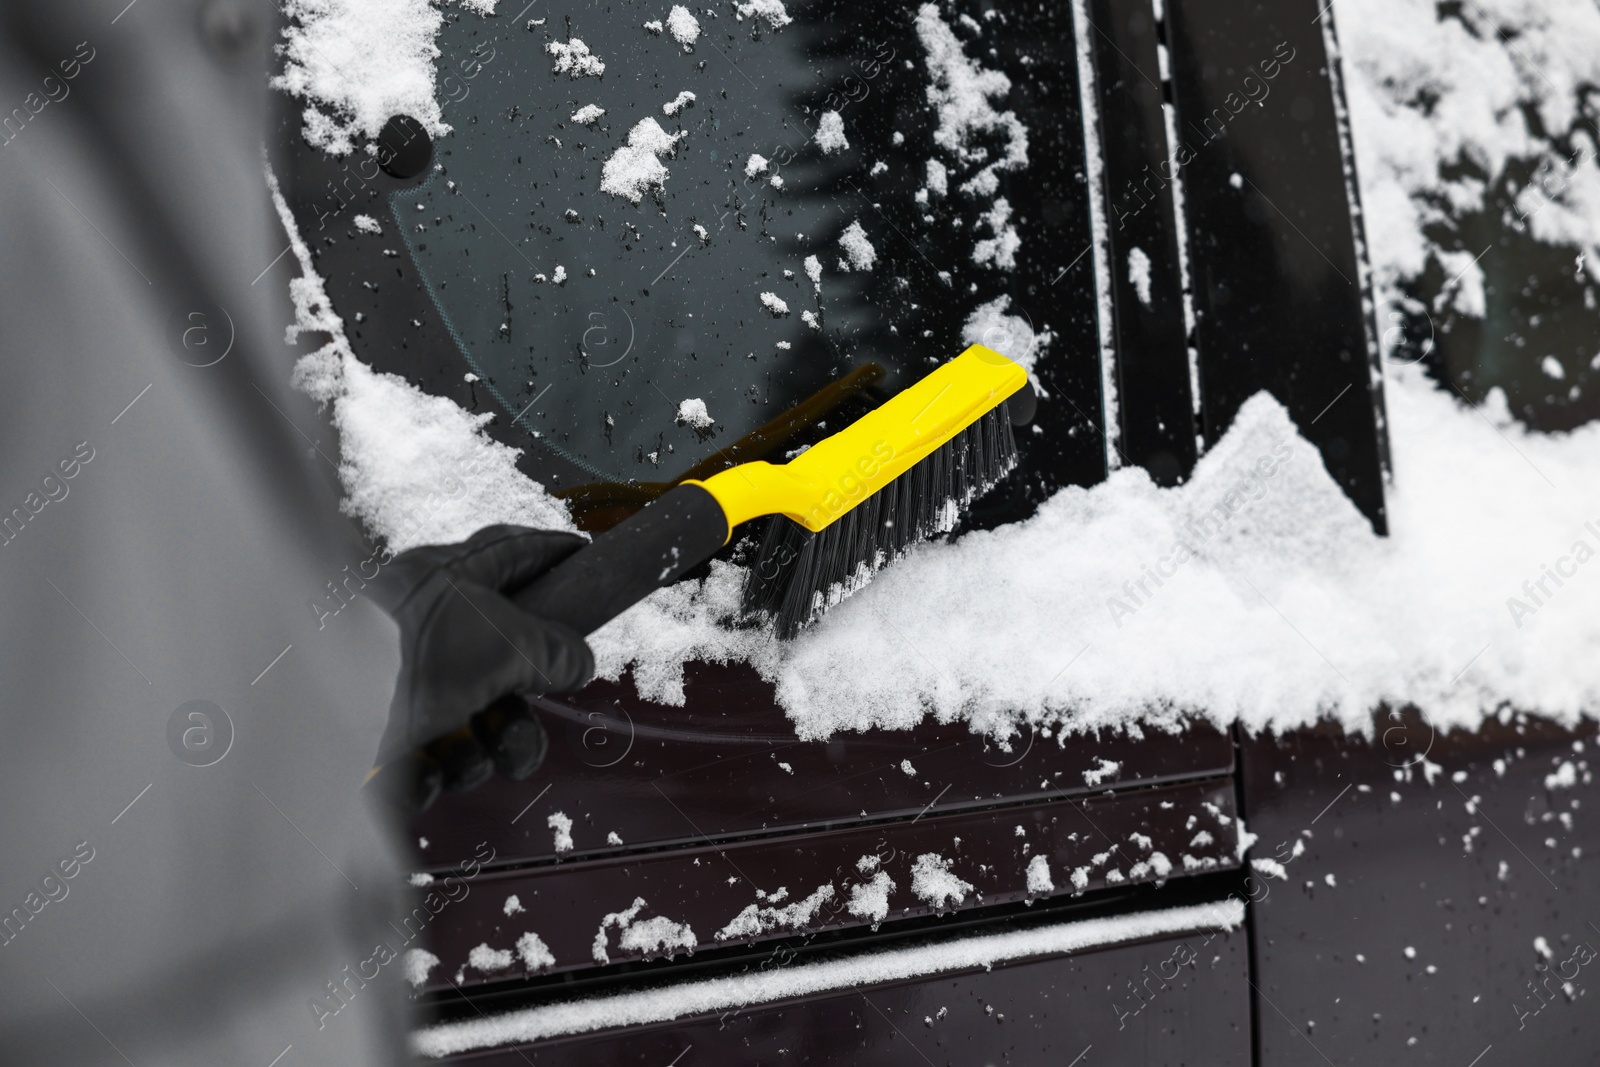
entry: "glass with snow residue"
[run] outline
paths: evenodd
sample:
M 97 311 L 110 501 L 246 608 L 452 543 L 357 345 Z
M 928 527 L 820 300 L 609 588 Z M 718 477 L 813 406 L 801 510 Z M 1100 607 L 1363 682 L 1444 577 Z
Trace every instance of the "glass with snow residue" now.
M 736 65 L 703 62 L 710 22 L 679 34 L 639 9 L 637 18 L 554 12 L 516 26 L 466 17 L 447 21 L 437 41 L 443 55 L 494 55 L 494 63 L 476 65 L 471 94 L 447 115 L 453 129 L 436 141 L 437 168 L 426 180 L 390 194 L 383 223 L 396 225 L 464 363 L 506 418 L 576 467 L 591 484 L 652 486 L 713 471 L 729 458 L 781 460 L 858 417 L 975 342 L 998 348 L 1034 369 L 1035 381 L 1066 384 L 1050 353 L 1092 325 L 1092 298 L 1077 287 L 1047 288 L 1061 248 L 1089 239 L 1081 188 L 1061 160 L 1081 151 L 1081 124 L 1062 119 L 1077 84 L 1071 62 L 1020 64 L 1016 47 L 1052 28 L 993 18 L 973 33 L 931 8 L 870 12 L 837 2 L 793 12 L 763 4 L 718 25 L 719 43 Z M 1036 476 L 992 494 L 996 521 L 1026 513 L 1040 486 L 1097 481 L 1104 467 L 1093 433 L 1068 436 L 1080 419 L 1068 408 L 1022 444 Z
M 1419 363 L 1465 398 L 1545 431 L 1567 430 L 1600 417 L 1600 213 L 1592 206 L 1600 178 L 1592 113 L 1584 86 L 1600 75 L 1594 56 L 1600 41 L 1600 15 L 1579 5 L 1541 16 L 1492 4 L 1488 8 L 1428 9 L 1398 17 L 1391 10 L 1339 21 L 1357 164 L 1385 353 L 1396 364 Z

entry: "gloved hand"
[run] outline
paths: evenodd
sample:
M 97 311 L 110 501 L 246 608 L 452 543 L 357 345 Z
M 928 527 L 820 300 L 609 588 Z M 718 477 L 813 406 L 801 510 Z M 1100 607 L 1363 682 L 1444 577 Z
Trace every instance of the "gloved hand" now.
M 484 528 L 459 544 L 419 547 L 400 554 L 383 567 L 375 594 L 401 627 L 402 663 L 378 760 L 383 792 L 394 804 L 413 812 L 427 808 L 442 790 L 461 791 L 479 786 L 496 772 L 517 780 L 530 776 L 542 762 L 548 744 L 543 727 L 517 694 L 561 692 L 580 688 L 593 676 L 593 656 L 581 635 L 562 624 L 531 615 L 514 604 L 509 596 L 588 542 L 575 534 L 500 525 Z

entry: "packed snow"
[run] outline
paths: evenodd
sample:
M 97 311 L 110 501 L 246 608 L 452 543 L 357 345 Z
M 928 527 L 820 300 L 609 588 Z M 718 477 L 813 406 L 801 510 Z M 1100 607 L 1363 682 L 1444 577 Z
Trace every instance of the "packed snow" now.
M 706 403 L 702 398 L 688 398 L 680 402 L 676 415 L 676 422 L 681 425 L 685 425 L 698 430 L 708 430 L 714 425 L 714 421 L 708 410 Z
M 302 131 L 308 143 L 337 156 L 351 152 L 359 139 L 375 137 L 392 115 L 407 114 L 418 120 L 430 136 L 437 137 L 449 132 L 436 97 L 435 60 L 441 55 L 434 41 L 443 23 L 443 14 L 430 0 L 396 0 L 382 5 L 314 0 L 286 0 L 281 9 L 289 20 L 282 45 L 283 70 L 272 79 L 272 85 L 303 101 Z
M 877 925 L 888 916 L 890 895 L 897 886 L 887 872 L 879 870 L 868 881 L 852 887 L 847 909 L 851 914 Z
M 514 960 L 513 953 L 509 950 L 495 950 L 486 943 L 481 943 L 469 952 L 468 964 L 479 971 L 490 973 L 503 970 L 511 966 Z
M 1053 892 L 1055 887 L 1051 875 L 1047 858 L 1043 855 L 1035 855 L 1030 860 L 1026 870 L 1026 883 L 1029 894 L 1040 894 Z
M 829 155 L 849 148 L 849 143 L 844 131 L 842 116 L 838 111 L 827 111 L 819 119 L 814 137 L 815 142 L 824 155 Z
M 516 950 L 525 967 L 530 973 L 538 971 L 554 965 L 556 961 L 548 947 L 538 935 L 530 931 L 521 935 L 516 942 Z
M 553 59 L 553 73 L 566 74 L 572 79 L 603 76 L 606 64 L 591 52 L 583 39 L 572 38 L 566 43 L 552 41 L 545 44 L 545 50 Z
M 647 192 L 664 188 L 668 172 L 660 157 L 672 155 L 679 139 L 687 136 L 687 131 L 669 135 L 653 117 L 647 117 L 636 124 L 630 131 L 626 144 L 616 149 L 602 166 L 601 191 L 637 204 Z
M 759 294 L 760 303 L 773 317 L 781 317 L 789 314 L 789 308 L 786 302 L 771 291 L 765 291 Z
M 639 913 L 648 906 L 643 897 L 635 899 L 630 907 L 622 911 L 605 914 L 594 938 L 592 953 L 596 962 L 603 965 L 609 963 L 609 930 L 616 928 L 619 932 L 618 944 L 621 948 L 642 954 L 665 953 L 670 956 L 679 951 L 691 951 L 699 944 L 696 935 L 687 924 L 678 923 L 663 916 L 656 916 L 644 921 L 637 921 Z
M 662 105 L 663 113 L 669 116 L 674 116 L 697 100 L 696 94 L 691 91 L 685 90 L 679 92 L 673 100 Z
M 515 467 L 519 451 L 489 438 L 482 429 L 494 416 L 467 412 L 449 398 L 429 395 L 397 376 L 377 373 L 355 356 L 345 336 L 343 320 L 335 312 L 274 176 L 267 172 L 268 189 L 302 275 L 289 283 L 295 318 L 285 333 L 291 345 L 303 334 L 326 333 L 332 340 L 296 362 L 292 382 L 316 401 L 331 406 L 331 419 L 340 439 L 339 476 L 346 493 L 343 508 L 395 553 L 420 545 L 459 542 L 487 524 L 508 523 L 551 529 L 575 529 L 565 506 Z
M 991 207 L 982 217 L 981 221 L 988 228 L 990 235 L 975 242 L 972 254 L 973 264 L 990 266 L 1007 272 L 1015 268 L 1017 251 L 1021 248 L 1021 240 L 1011 220 L 1012 208 L 1007 198 L 1001 197 L 995 200 Z
M 1251 867 L 1256 871 L 1269 877 L 1287 880 L 1288 876 L 1287 871 L 1283 864 L 1271 858 L 1260 857 L 1250 860 Z
M 699 22 L 686 7 L 679 5 L 672 8 L 665 22 L 666 30 L 682 47 L 684 51 L 691 51 L 701 32 Z
M 697 938 L 690 926 L 659 916 L 624 926 L 619 937 L 619 947 L 642 954 L 666 953 L 669 957 L 680 951 L 692 951 L 698 944 Z
M 439 957 L 423 948 L 410 948 L 405 954 L 402 960 L 403 973 L 407 981 L 414 987 L 420 988 L 426 981 L 433 968 L 439 964 Z
M 986 969 L 1024 958 L 1082 953 L 1117 944 L 1211 930 L 1233 931 L 1244 922 L 1244 902 L 1229 899 L 1205 904 L 1050 924 L 1027 929 L 960 937 L 936 943 L 859 953 L 831 960 L 752 970 L 741 974 L 685 981 L 658 988 L 561 1001 L 499 1015 L 437 1025 L 413 1035 L 413 1049 L 422 1056 L 441 1057 L 517 1042 L 527 1042 L 618 1027 L 638 1026 L 786 1000 L 823 992 L 868 987 L 936 975 Z
M 859 220 L 853 220 L 840 236 L 838 244 L 845 257 L 843 262 L 848 265 L 844 268 L 862 271 L 871 271 L 876 262 L 877 254 Z
M 915 29 L 925 52 L 927 66 L 932 80 L 926 94 L 938 120 L 933 139 L 955 165 L 975 168 L 960 187 L 965 194 L 992 197 L 997 190 L 999 173 L 1027 166 L 1028 138 L 1026 128 L 1013 112 L 996 110 L 994 103 L 1010 92 L 1011 82 L 1003 72 L 987 69 L 966 55 L 961 42 L 939 14 L 936 4 L 924 3 L 915 17 Z M 978 142 L 996 131 L 1004 137 L 1006 149 L 996 158 Z
M 780 29 L 794 21 L 787 11 L 783 0 L 736 0 L 735 8 L 738 18 L 758 18 L 766 21 L 771 28 Z
M 606 109 L 594 104 L 589 104 L 580 108 L 570 116 L 570 121 L 579 125 L 592 125 L 606 113 Z
M 1020 314 L 1013 314 L 1012 297 L 1008 294 L 1004 294 L 974 308 L 963 325 L 961 340 L 966 344 L 981 344 L 1001 353 L 1026 368 L 1037 390 L 1040 386 L 1033 372 L 1040 357 L 1049 347 L 1054 335 L 1048 327 L 1036 333 L 1031 322 Z
M 1134 286 L 1140 302 L 1148 308 L 1151 304 L 1151 262 L 1147 254 L 1140 248 L 1136 246 L 1128 251 L 1128 279 Z
M 1586 111 L 1588 87 L 1600 82 L 1600 10 L 1588 5 L 1537 5 L 1515 0 L 1484 0 L 1453 11 L 1430 3 L 1377 0 L 1337 0 L 1334 4 L 1367 238 L 1380 300 L 1397 300 L 1401 284 L 1420 275 L 1433 257 L 1451 278 L 1465 269 L 1455 308 L 1475 318 L 1484 316 L 1482 268 L 1468 266 L 1478 250 L 1454 254 L 1427 235 L 1428 227 L 1449 228 L 1454 214 L 1483 207 L 1486 189 L 1509 180 L 1508 166 L 1521 160 L 1537 164 L 1517 193 L 1518 209 L 1535 239 L 1587 249 L 1591 260 L 1600 244 L 1600 168 Z M 1572 131 L 1577 150 L 1570 155 L 1555 148 L 1549 138 Z
M 1506 607 L 1540 571 L 1540 544 L 1575 558 L 1600 546 L 1600 471 L 1600 426 L 1549 436 L 1525 432 L 1502 409 L 1466 412 L 1413 368 L 1396 368 L 1387 391 L 1397 476 L 1389 497 L 1390 538 L 1379 538 L 1339 490 L 1280 404 L 1264 393 L 1251 399 L 1184 486 L 1158 489 L 1140 469 L 1121 470 L 1096 487 L 1062 489 L 1025 522 L 916 549 L 791 643 L 717 625 L 737 613 L 743 572 L 715 563 L 708 578 L 663 591 L 593 636 L 601 675 L 615 678 L 631 667 L 635 684 L 648 699 L 681 704 L 684 660 L 747 661 L 771 680 L 802 737 L 966 718 L 979 730 L 1007 732 L 1022 722 L 1059 723 L 1069 733 L 1141 722 L 1179 727 L 1190 714 L 1256 729 L 1286 728 L 1327 716 L 1364 730 L 1372 706 L 1416 703 L 1440 726 L 1470 725 L 1507 702 L 1569 722 L 1600 701 L 1600 665 L 1586 652 L 1600 642 L 1600 617 L 1581 589 L 1558 590 L 1520 617 Z M 1008 635 L 1004 657 L 996 655 L 995 632 Z
M 913 894 L 936 909 L 946 908 L 952 901 L 957 904 L 963 903 L 975 886 L 951 872 L 951 862 L 937 853 L 925 853 L 918 856 L 913 865 L 911 886 Z
M 1095 757 L 1096 767 L 1083 772 L 1082 776 L 1085 783 L 1090 786 L 1097 786 L 1103 783 L 1107 777 L 1116 774 L 1120 769 L 1121 763 L 1100 757 Z
M 572 850 L 574 843 L 572 835 L 573 820 L 563 812 L 557 812 L 550 815 L 547 820 L 547 825 L 553 832 L 553 846 L 556 852 L 560 853 Z
M 809 925 L 819 909 L 835 896 L 834 885 L 825 884 L 803 899 L 781 906 L 777 902 L 783 898 L 778 894 L 770 895 L 768 904 L 751 903 L 714 935 L 716 940 L 738 939 L 755 937 L 775 929 L 801 929 Z

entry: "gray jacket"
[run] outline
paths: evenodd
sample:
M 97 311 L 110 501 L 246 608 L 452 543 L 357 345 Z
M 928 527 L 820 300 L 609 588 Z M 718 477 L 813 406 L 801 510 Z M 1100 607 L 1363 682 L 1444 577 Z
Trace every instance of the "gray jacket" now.
M 365 599 L 320 624 L 307 602 L 369 554 L 338 510 L 337 441 L 287 382 L 297 351 L 284 345 L 287 282 L 296 267 L 264 189 L 262 143 L 268 120 L 267 61 L 277 29 L 269 3 L 207 0 L 10 0 L 0 11 L 0 583 L 0 694 L 0 1060 L 7 1064 L 368 1064 L 403 1060 L 403 959 L 412 931 L 388 921 L 400 914 L 398 848 L 375 829 L 359 789 L 383 728 L 398 659 L 395 626 Z

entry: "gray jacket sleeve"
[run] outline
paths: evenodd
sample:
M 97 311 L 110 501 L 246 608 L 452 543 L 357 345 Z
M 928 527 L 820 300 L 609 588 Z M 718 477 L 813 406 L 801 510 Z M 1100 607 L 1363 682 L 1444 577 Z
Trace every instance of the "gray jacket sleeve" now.
M 412 929 L 388 923 L 398 909 L 395 842 L 375 829 L 359 790 L 382 731 L 398 660 L 394 625 L 366 600 L 323 620 L 307 605 L 368 555 L 337 507 L 337 445 L 317 413 L 287 387 L 297 350 L 285 346 L 286 286 L 296 267 L 263 183 L 267 59 L 278 30 L 272 5 L 228 0 L 12 0 L 0 12 L 0 602 L 5 608 L 0 673 L 0 1058 L 8 1064 L 394 1064 L 403 1058 L 404 957 Z

